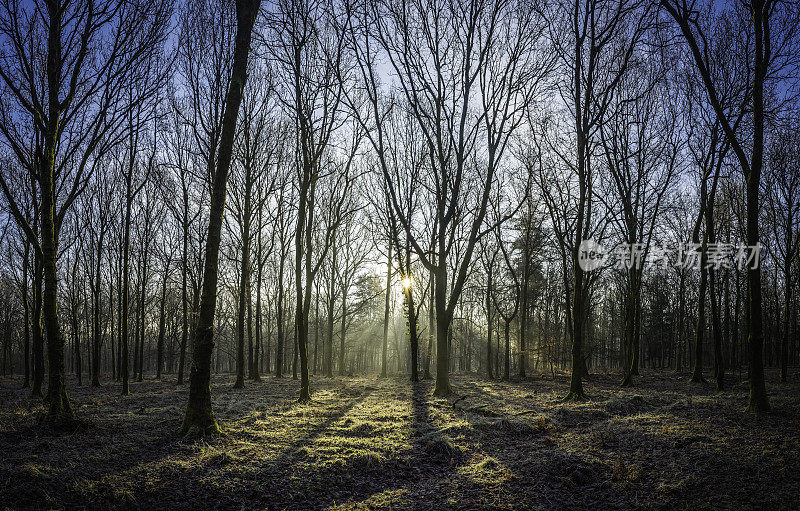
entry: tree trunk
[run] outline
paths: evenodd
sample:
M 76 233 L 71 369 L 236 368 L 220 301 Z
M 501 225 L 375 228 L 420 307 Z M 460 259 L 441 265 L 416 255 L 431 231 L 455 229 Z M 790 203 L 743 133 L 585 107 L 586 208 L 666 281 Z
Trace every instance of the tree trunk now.
M 449 380 L 449 332 L 451 325 L 451 319 L 452 315 L 448 312 L 446 305 L 447 281 L 446 262 L 440 261 L 439 266 L 435 271 L 435 292 L 436 318 L 436 330 L 437 348 L 435 388 L 433 394 L 434 396 L 443 397 L 449 396 L 452 392 Z
M 712 333 L 714 345 L 714 375 L 716 383 L 716 389 L 720 391 L 724 390 L 724 379 L 725 373 L 724 362 L 722 352 L 722 329 L 720 317 L 720 301 L 717 295 L 716 284 L 716 273 L 714 269 L 710 267 L 709 272 L 709 289 L 712 311 Z
M 340 340 L 339 365 L 339 375 L 345 375 L 345 363 L 344 365 L 345 357 L 346 335 L 347 298 L 347 287 L 343 282 L 342 289 L 342 313 L 341 317 Z
M 95 283 L 93 291 L 94 305 L 92 318 L 93 322 L 93 339 L 91 381 L 92 387 L 99 387 L 100 360 L 102 341 L 101 321 L 102 305 L 101 283 L 102 255 L 105 226 L 101 224 L 96 255 L 97 259 L 96 262 L 94 280 Z
M 392 259 L 392 251 L 393 243 L 390 241 L 388 245 L 387 272 L 384 309 L 384 322 L 383 329 L 382 352 L 382 364 L 380 377 L 383 378 L 387 377 L 388 337 L 390 310 L 390 295 Z
M 245 192 L 244 215 L 242 234 L 241 274 L 237 320 L 237 377 L 233 388 L 244 388 L 245 356 L 244 352 L 247 304 L 248 300 L 250 253 L 250 225 L 251 193 L 248 174 Z M 252 361 L 253 355 L 252 338 L 248 335 L 248 356 L 250 377 L 252 378 Z
M 747 192 L 747 221 L 747 242 L 750 247 L 756 247 L 760 244 L 759 229 L 759 208 L 760 178 L 763 164 L 764 128 L 764 79 L 769 61 L 765 56 L 764 40 L 765 40 L 764 26 L 770 20 L 764 17 L 764 0 L 753 2 L 752 8 L 755 31 L 755 52 L 753 102 L 753 133 L 752 162 L 749 175 L 745 176 Z M 749 288 L 748 313 L 750 373 L 750 391 L 748 411 L 756 413 L 767 412 L 770 408 L 765 385 L 763 364 L 762 295 L 760 266 L 755 265 L 748 268 Z
M 62 106 L 58 95 L 62 88 L 62 51 L 61 38 L 63 9 L 59 2 L 50 2 L 47 7 L 49 15 L 49 25 L 47 59 L 47 73 L 49 109 L 44 136 L 44 154 L 39 176 L 41 196 L 41 254 L 44 285 L 42 295 L 42 314 L 47 335 L 47 350 L 49 367 L 48 396 L 49 408 L 46 421 L 58 425 L 67 425 L 73 423 L 75 418 L 67 394 L 65 384 L 64 351 L 64 340 L 58 315 L 57 233 L 55 223 L 55 201 L 56 197 L 55 162 L 59 136 L 59 125 Z
M 318 295 L 315 300 L 314 332 L 314 353 L 312 370 L 312 374 L 316 376 L 318 364 L 318 349 L 320 333 L 319 322 L 320 322 L 319 311 L 319 305 L 320 299 Z
M 411 366 L 411 381 L 415 382 L 419 381 L 418 368 L 418 355 L 419 347 L 417 332 L 417 319 L 411 286 L 406 291 L 406 299 L 409 327 Z
M 22 275 L 21 298 L 23 306 L 23 330 L 24 334 L 23 351 L 24 377 L 23 388 L 27 388 L 30 384 L 31 378 L 31 354 L 30 315 L 30 305 L 28 289 L 29 278 L 28 275 L 30 263 L 30 242 L 26 238 L 24 242 L 24 250 L 22 266 Z
M 682 269 L 679 278 L 679 299 L 678 322 L 676 352 L 675 358 L 676 362 L 676 372 L 680 373 L 682 369 L 683 354 L 684 328 L 685 306 L 685 273 Z
M 633 385 L 633 377 L 638 360 L 636 354 L 638 347 L 636 342 L 637 316 L 636 312 L 640 286 L 639 274 L 636 268 L 632 267 L 628 271 L 628 289 L 625 298 L 625 320 L 623 350 L 623 364 L 624 378 L 622 384 L 623 387 L 628 387 Z
M 183 434 L 200 435 L 219 433 L 219 429 L 211 405 L 210 373 L 214 342 L 213 326 L 216 308 L 219 251 L 227 185 L 227 179 L 231 161 L 238 113 L 247 75 L 247 64 L 252 30 L 260 5 L 260 0 L 236 0 L 237 26 L 231 77 L 226 100 L 217 166 L 213 179 L 204 268 L 203 289 L 197 326 L 194 333 L 189 396 L 185 417 L 182 426 Z
M 56 263 L 57 259 L 54 219 L 55 194 L 54 187 L 54 169 L 56 126 L 51 126 L 45 151 L 45 164 L 40 179 L 42 186 L 42 267 L 44 284 L 42 294 L 42 315 L 47 336 L 48 374 L 48 392 L 47 397 L 49 404 L 47 419 L 51 424 L 65 425 L 74 421 L 74 417 L 65 387 L 64 340 L 58 316 L 57 294 L 58 278 Z M 60 42 L 60 29 L 51 29 L 51 46 L 54 30 Z M 51 80 L 55 70 L 49 69 L 48 75 Z M 51 86 L 58 90 L 57 82 L 51 82 Z M 51 12 L 51 19 L 58 19 L 55 14 Z M 58 123 L 55 119 L 51 123 Z
M 261 213 L 259 210 L 258 252 L 258 268 L 256 288 L 255 327 L 256 348 L 255 373 L 255 379 L 260 380 L 261 365 L 262 333 L 262 318 L 261 291 L 263 279 L 263 254 L 262 237 Z M 270 373 L 270 361 L 269 336 L 267 341 L 266 360 L 266 372 Z
M 780 368 L 780 383 L 787 383 L 788 363 L 789 339 L 789 332 L 791 324 L 791 303 L 792 295 L 791 272 L 790 270 L 792 261 L 785 261 L 784 266 L 784 275 L 785 289 L 783 309 L 783 326 L 780 350 L 779 364 Z
M 428 345 L 425 356 L 424 377 L 426 380 L 431 379 L 430 366 L 435 338 L 435 321 L 434 292 L 434 279 L 431 274 L 430 285 L 430 297 L 428 307 L 428 328 L 429 332 L 428 339 Z
M 492 366 L 493 362 L 492 357 L 492 316 L 491 311 L 492 301 L 491 297 L 492 289 L 492 271 L 490 266 L 487 272 L 486 308 L 487 312 L 487 377 L 492 380 L 493 376 Z
M 511 320 L 507 321 L 504 321 L 504 328 L 505 350 L 505 362 L 504 373 L 503 377 L 506 381 L 510 379 L 510 327 Z
M 189 234 L 188 217 L 188 200 L 186 190 L 184 190 L 184 206 L 182 250 L 181 300 L 182 304 L 182 327 L 178 367 L 177 384 L 179 385 L 183 384 L 185 366 L 186 352 L 189 334 L 189 324 L 188 309 L 189 305 L 188 298 L 188 238 Z
M 703 360 L 703 340 L 705 328 L 705 297 L 707 285 L 707 270 L 705 267 L 705 261 L 703 261 L 701 270 L 699 291 L 698 296 L 698 313 L 695 337 L 695 352 L 693 370 L 691 381 L 696 383 L 700 383 L 705 381 L 702 368 Z
M 139 331 L 139 342 L 138 381 L 141 382 L 143 381 L 145 338 L 146 288 L 147 282 L 147 272 L 149 249 L 149 239 L 147 226 L 145 226 L 145 236 L 144 249 L 142 257 L 141 286 L 140 295 L 139 318 L 140 322 Z
M 708 270 L 709 288 L 709 292 L 711 304 L 712 322 L 712 330 L 714 353 L 714 375 L 716 383 L 716 389 L 721 392 L 724 388 L 724 361 L 722 357 L 722 335 L 720 313 L 720 302 L 717 295 L 716 282 L 716 272 L 712 265 Z M 716 244 L 716 236 L 714 220 L 714 192 L 712 191 L 709 198 L 709 202 L 706 207 L 706 226 L 708 239 L 711 244 Z
M 157 379 L 161 379 L 163 365 L 165 341 L 166 319 L 166 297 L 168 277 L 169 274 L 168 269 L 170 263 L 167 259 L 162 280 L 161 293 L 161 300 L 159 314 L 159 325 L 157 347 L 156 375 Z
M 525 246 L 521 292 L 520 329 L 519 378 L 526 378 L 527 360 L 527 331 L 528 297 L 528 291 L 530 275 L 529 274 L 530 243 L 528 230 L 526 227 L 525 242 Z

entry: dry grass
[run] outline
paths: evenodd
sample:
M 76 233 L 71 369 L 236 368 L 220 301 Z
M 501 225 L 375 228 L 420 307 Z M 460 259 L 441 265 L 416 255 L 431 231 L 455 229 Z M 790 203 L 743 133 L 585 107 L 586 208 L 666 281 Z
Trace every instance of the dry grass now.
M 101 389 L 70 387 L 76 412 L 89 423 L 89 429 L 66 435 L 44 430 L 37 424 L 44 407 L 19 388 L 20 380 L 0 379 L 0 508 L 194 508 L 471 509 L 498 508 L 553 509 L 797 509 L 800 490 L 800 381 L 769 386 L 774 412 L 762 418 L 744 414 L 747 396 L 746 382 L 732 382 L 731 390 L 717 395 L 711 386 L 690 385 L 685 378 L 666 373 L 643 376 L 632 391 L 619 389 L 616 377 L 593 376 L 586 386 L 591 398 L 585 402 L 560 402 L 567 379 L 533 378 L 520 382 L 490 381 L 471 376 L 454 376 L 455 396 L 447 400 L 431 397 L 431 381 L 414 386 L 402 379 L 314 379 L 312 404 L 296 405 L 297 381 L 267 378 L 242 390 L 233 389 L 230 376 L 214 378 L 214 406 L 226 435 L 206 441 L 186 441 L 177 434 L 187 389 L 166 381 L 133 382 L 130 397 L 120 397 L 118 385 L 107 384 Z

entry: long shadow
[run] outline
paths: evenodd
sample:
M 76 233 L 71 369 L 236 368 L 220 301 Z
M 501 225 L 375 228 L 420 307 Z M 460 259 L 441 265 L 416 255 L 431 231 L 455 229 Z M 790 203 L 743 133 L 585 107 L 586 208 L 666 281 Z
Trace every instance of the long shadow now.
M 190 509 L 197 507 L 291 509 L 321 508 L 349 501 L 370 507 L 370 497 L 396 493 L 404 500 L 398 507 L 416 509 L 455 507 L 448 499 L 458 497 L 458 489 L 451 488 L 451 482 L 460 480 L 455 473 L 467 456 L 436 426 L 434 404 L 429 395 L 431 382 L 403 383 L 402 397 L 393 395 L 387 381 L 360 390 L 349 384 L 330 390 L 342 396 L 311 422 L 299 429 L 291 440 L 268 446 L 280 449 L 276 456 L 246 460 L 239 466 L 234 455 L 200 458 L 193 445 L 181 443 L 177 434 L 178 417 L 155 423 L 152 415 L 136 415 L 128 424 L 102 415 L 96 430 L 86 432 L 94 442 L 83 454 L 94 456 L 98 468 L 93 469 L 84 462 L 71 463 L 76 477 L 44 481 L 37 479 L 23 482 L 37 485 L 64 500 L 62 505 L 78 505 L 89 508 L 126 507 L 144 507 Z M 366 400 L 375 398 L 389 401 L 409 399 L 410 413 L 404 412 L 401 428 L 409 427 L 409 438 L 397 454 L 370 465 L 333 464 L 320 466 L 304 451 Z M 89 502 L 72 502 L 82 497 L 70 485 L 78 476 L 97 486 Z M 245 425 L 242 429 L 231 428 L 228 440 L 212 441 L 213 446 L 223 452 L 243 436 L 254 442 Z M 509 458 L 503 450 L 503 439 L 496 439 L 480 448 L 501 460 Z M 0 499 L 10 505 L 20 507 L 53 507 L 30 496 L 28 501 Z M 114 475 L 127 478 L 123 486 L 133 494 L 130 500 L 116 492 Z M 35 444 L 25 436 L 33 433 L 31 428 L 16 433 L 15 438 L 31 447 Z M 158 460 L 173 456 L 179 463 L 162 466 Z M 261 411 L 278 414 L 280 406 L 276 403 Z M 0 446 L 13 449 L 12 442 L 0 438 Z M 136 429 L 151 428 L 145 436 L 137 435 Z M 45 453 L 59 447 L 51 443 L 43 447 Z M 450 405 L 443 402 L 443 413 L 450 413 Z M 237 412 L 225 418 L 235 420 L 241 414 Z M 295 418 L 285 417 L 286 427 Z M 471 492 L 481 491 L 481 487 L 473 486 Z M 230 396 L 226 393 L 219 396 L 223 400 Z M 118 442 L 119 451 L 111 451 Z M 538 461 L 537 466 L 544 467 L 544 461 Z M 143 438 L 147 444 L 136 443 Z
M 179 432 L 181 407 L 176 415 L 172 412 L 173 405 L 160 406 L 161 411 L 143 413 L 148 404 L 156 404 L 144 388 L 149 382 L 131 384 L 143 389 L 130 397 L 118 397 L 116 386 L 108 385 L 99 389 L 77 389 L 72 398 L 73 405 L 79 415 L 86 418 L 86 412 L 80 410 L 87 398 L 116 401 L 114 408 L 104 410 L 102 406 L 95 411 L 86 428 L 70 435 L 44 428 L 33 418 L 25 424 L 13 428 L 0 437 L 0 451 L 18 454 L 4 459 L 0 466 L 0 475 L 5 474 L 4 479 L 16 481 L 13 487 L 0 487 L 0 502 L 26 508 L 61 506 L 100 507 L 125 504 L 127 497 L 112 481 L 117 477 L 130 478 L 135 488 L 145 472 L 147 478 L 161 478 L 173 468 L 163 466 L 161 461 L 174 457 L 178 460 L 195 457 L 193 442 L 185 443 Z M 215 408 L 231 396 L 226 392 L 215 396 Z M 309 438 L 324 430 L 327 424 L 322 424 L 307 434 Z M 182 396 L 167 396 L 168 401 L 182 402 Z M 227 441 L 223 438 L 211 439 L 211 443 Z M 339 415 L 343 415 L 348 410 L 342 409 Z M 130 400 L 127 404 L 116 400 Z M 331 416 L 329 422 L 337 419 Z M 297 444 L 306 439 L 298 439 Z M 52 501 L 50 495 L 58 500 Z
M 518 388 L 518 382 L 484 381 L 484 385 L 460 385 L 465 391 L 459 406 L 463 419 L 470 423 L 469 435 L 478 447 L 478 452 L 490 461 L 484 466 L 507 469 L 512 476 L 490 488 L 497 500 L 510 507 L 557 509 L 630 508 L 631 502 L 621 497 L 614 503 L 612 498 L 613 488 L 604 485 L 606 467 L 597 460 L 589 459 L 581 453 L 567 448 L 561 443 L 565 434 L 573 434 L 574 425 L 560 425 L 560 431 L 547 422 L 530 421 L 530 416 L 540 414 L 551 415 L 554 409 L 561 410 L 561 406 L 541 402 L 542 396 L 527 398 L 523 396 L 533 390 L 528 384 Z M 534 412 L 520 417 L 505 407 L 508 403 Z M 467 489 L 476 498 L 482 498 L 488 488 L 480 486 Z M 582 421 L 595 413 L 589 410 L 581 411 L 568 410 L 568 415 L 579 415 Z
M 274 461 L 275 464 L 279 464 L 292 456 L 300 448 L 308 444 L 320 436 L 336 422 L 340 420 L 355 407 L 366 400 L 373 392 L 371 388 L 361 393 L 358 397 L 351 399 L 344 405 L 336 410 L 338 411 L 331 415 L 324 420 L 314 426 L 302 436 L 298 438 L 279 456 Z
M 359 503 L 363 506 L 370 507 L 368 498 L 396 490 L 405 491 L 415 495 L 414 489 L 421 485 L 433 487 L 449 477 L 462 460 L 449 458 L 446 451 L 438 448 L 444 444 L 431 418 L 427 381 L 411 385 L 410 450 L 372 466 L 333 465 L 323 468 L 310 466 L 294 474 L 293 478 L 282 477 L 293 473 L 298 468 L 286 453 L 259 473 L 259 478 L 269 475 L 272 480 L 277 475 L 284 484 L 285 493 L 302 496 L 299 500 L 279 498 L 269 501 L 256 499 L 259 505 L 278 508 L 324 508 L 345 502 Z M 422 493 L 424 500 L 411 500 L 398 507 L 416 509 L 432 509 L 445 507 L 447 496 L 442 492 L 436 495 L 427 491 Z M 369 391 L 349 405 L 344 413 L 339 413 L 327 419 L 295 444 L 295 448 L 319 435 L 351 409 L 370 395 Z M 337 481 L 336 485 L 330 485 L 330 481 Z
M 337 501 L 334 488 L 326 489 L 316 486 L 315 482 L 306 477 L 309 472 L 313 472 L 313 464 L 305 456 L 301 448 L 309 446 L 356 407 L 371 396 L 373 389 L 367 389 L 348 400 L 319 422 L 309 427 L 282 449 L 280 453 L 253 466 L 248 464 L 240 468 L 226 460 L 212 457 L 200 469 L 202 473 L 232 470 L 229 479 L 236 491 L 232 492 L 229 485 L 198 483 L 197 472 L 188 479 L 182 477 L 162 482 L 155 491 L 148 491 L 142 495 L 136 505 L 163 507 L 165 502 L 173 502 L 174 508 L 193 508 L 200 503 L 213 503 L 213 507 L 224 509 L 240 507 L 273 509 L 300 508 L 320 508 Z M 175 495 L 192 494 L 191 500 L 175 501 Z M 246 431 L 230 431 L 230 437 L 235 440 Z M 292 408 L 307 405 L 293 404 Z
M 0 489 L 0 500 L 11 507 L 26 508 L 61 507 L 104 507 L 110 503 L 104 493 L 114 493 L 105 481 L 144 464 L 153 464 L 180 453 L 185 448 L 178 443 L 177 420 L 170 420 L 156 425 L 146 417 L 139 417 L 124 424 L 124 428 L 104 420 L 91 422 L 87 428 L 71 435 L 49 431 L 36 424 L 26 425 L 0 439 L 0 449 L 22 454 L 13 460 L 5 459 L 0 470 L 16 482 L 13 486 Z

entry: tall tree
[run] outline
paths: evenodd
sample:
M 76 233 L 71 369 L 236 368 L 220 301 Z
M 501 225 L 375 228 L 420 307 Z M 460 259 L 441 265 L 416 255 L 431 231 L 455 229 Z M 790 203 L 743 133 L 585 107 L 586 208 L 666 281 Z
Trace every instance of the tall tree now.
M 247 77 L 247 66 L 254 23 L 260 7 L 260 0 L 236 0 L 236 32 L 232 70 L 226 98 L 217 163 L 213 176 L 208 230 L 206 241 L 203 286 L 197 327 L 194 333 L 189 395 L 186 412 L 182 425 L 182 432 L 188 435 L 202 435 L 219 433 L 219 428 L 212 409 L 210 384 L 211 370 L 211 360 L 214 348 L 214 323 L 216 307 L 219 253 L 227 187 L 227 180 L 232 158 L 237 119 Z
M 596 179 L 593 157 L 598 144 L 597 131 L 605 120 L 607 111 L 633 58 L 643 47 L 643 37 L 649 26 L 652 10 L 647 2 L 636 0 L 575 0 L 554 6 L 550 31 L 551 37 L 555 42 L 556 52 L 564 70 L 559 89 L 570 116 L 571 134 L 575 141 L 573 154 L 565 154 L 562 146 L 550 143 L 550 149 L 556 152 L 574 178 L 577 196 L 570 203 L 574 202 L 574 211 L 567 214 L 573 239 L 562 239 L 561 244 L 568 241 L 571 277 L 571 292 L 569 314 L 572 347 L 570 388 L 566 398 L 580 400 L 585 398 L 582 381 L 586 368 L 585 350 L 592 279 L 579 264 L 581 242 L 590 239 L 597 211 L 594 187 Z
M 286 78 L 282 86 L 282 101 L 294 121 L 298 147 L 296 186 L 298 191 L 296 226 L 294 234 L 295 336 L 297 347 L 294 354 L 299 355 L 301 384 L 299 401 L 310 402 L 310 384 L 308 370 L 308 321 L 315 279 L 332 244 L 335 229 L 330 229 L 317 240 L 317 185 L 325 173 L 324 167 L 332 135 L 340 122 L 342 85 L 340 67 L 342 63 L 342 38 L 331 3 L 318 0 L 284 0 L 278 2 L 269 19 L 271 30 L 269 41 L 273 57 Z
M 793 289 L 798 284 L 798 276 L 795 269 L 800 251 L 800 128 L 794 119 L 786 119 L 785 124 L 770 142 L 767 154 L 766 209 L 774 240 L 768 247 L 782 276 L 784 288 L 781 337 L 779 360 L 780 376 L 781 383 L 786 383 L 789 363 L 789 343 L 792 311 Z
M 249 96 L 243 101 L 239 138 L 241 142 L 237 155 L 238 165 L 235 166 L 231 181 L 233 210 L 235 219 L 239 226 L 240 250 L 240 278 L 238 293 L 237 320 L 237 377 L 234 388 L 243 388 L 245 375 L 245 337 L 247 337 L 247 378 L 256 379 L 256 369 L 254 364 L 253 325 L 249 314 L 252 291 L 251 280 L 252 250 L 254 230 L 253 226 L 257 212 L 263 208 L 275 186 L 275 173 L 269 174 L 283 149 L 282 134 L 278 123 L 272 123 L 274 104 L 271 97 L 273 92 L 268 69 L 254 68 L 255 76 L 250 79 Z
M 750 35 L 742 53 L 736 56 L 749 69 L 752 80 L 751 99 L 752 131 L 750 136 L 737 129 L 731 117 L 739 113 L 726 110 L 719 93 L 720 85 L 712 72 L 713 58 L 709 51 L 708 34 L 701 24 L 700 10 L 708 17 L 713 12 L 712 8 L 701 9 L 697 1 L 661 0 L 660 4 L 677 25 L 688 47 L 707 94 L 709 101 L 738 162 L 746 184 L 746 243 L 754 252 L 760 242 L 759 225 L 761 174 L 764 162 L 764 136 L 765 116 L 769 107 L 765 101 L 765 89 L 788 74 L 797 76 L 798 64 L 797 37 L 799 9 L 795 4 L 770 0 L 741 1 L 738 21 Z M 763 363 L 763 317 L 761 271 L 759 264 L 748 264 L 748 296 L 747 319 L 749 336 L 748 343 L 748 355 L 750 366 L 750 395 L 747 410 L 756 413 L 769 411 L 770 407 L 765 385 Z
M 482 229 L 489 197 L 509 139 L 523 121 L 523 116 L 548 70 L 550 61 L 535 50 L 544 29 L 536 4 L 523 7 L 512 1 L 455 3 L 417 1 L 398 3 L 386 1 L 350 7 L 350 31 L 356 44 L 351 44 L 368 100 L 367 114 L 359 117 L 365 126 L 390 193 L 392 206 L 419 260 L 434 277 L 434 302 L 436 310 L 437 368 L 435 395 L 444 396 L 451 394 L 449 375 L 449 334 L 455 309 L 462 293 L 477 241 L 485 233 Z M 431 204 L 430 218 L 418 223 L 406 216 L 407 209 L 400 192 L 408 180 L 403 168 L 397 168 L 387 159 L 392 147 L 387 114 L 394 102 L 383 102 L 376 65 L 380 52 L 386 57 L 398 85 L 398 94 L 426 148 L 425 160 L 412 169 L 426 185 L 415 192 L 431 191 L 423 201 Z M 479 140 L 485 147 L 485 159 L 477 160 L 475 152 Z M 432 251 L 422 247 L 431 244 Z
M 22 166 L 36 178 L 40 193 L 40 227 L 37 234 L 28 223 L 1 173 L 0 184 L 15 219 L 27 235 L 40 259 L 43 273 L 42 314 L 47 333 L 48 379 L 48 423 L 69 425 L 75 421 L 66 392 L 64 368 L 64 338 L 58 314 L 58 277 L 57 266 L 59 233 L 66 213 L 85 188 L 93 167 L 93 157 L 106 151 L 119 141 L 119 128 L 131 103 L 117 100 L 117 95 L 139 77 L 140 68 L 157 56 L 165 37 L 170 12 L 168 3 L 113 0 L 94 2 L 73 2 L 58 0 L 43 0 L 28 4 L 9 2 L 2 4 L 0 35 L 9 51 L 0 57 L 0 79 L 4 84 L 2 119 L 0 131 Z M 26 118 L 26 130 L 14 130 L 19 123 L 8 121 L 12 112 Z

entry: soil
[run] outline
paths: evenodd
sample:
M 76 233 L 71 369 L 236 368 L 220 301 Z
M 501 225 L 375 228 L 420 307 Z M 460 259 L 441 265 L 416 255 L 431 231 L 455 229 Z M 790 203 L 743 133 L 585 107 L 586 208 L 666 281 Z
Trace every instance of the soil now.
M 313 403 L 296 404 L 299 382 L 266 376 L 259 382 L 247 382 L 246 389 L 233 389 L 233 376 L 213 377 L 214 407 L 224 435 L 198 441 L 181 437 L 179 430 L 188 390 L 168 379 L 131 383 L 131 396 L 121 397 L 119 384 L 107 383 L 100 388 L 80 387 L 70 378 L 69 393 L 76 413 L 88 426 L 73 432 L 53 431 L 40 424 L 44 408 L 16 378 L 0 379 L 0 507 L 15 509 L 65 508 L 232 509 L 799 509 L 800 505 L 800 374 L 781 386 L 772 374 L 768 386 L 773 413 L 757 416 L 746 414 L 747 382 L 731 375 L 727 392 L 716 392 L 711 384 L 690 384 L 686 374 L 652 372 L 637 378 L 633 389 L 620 389 L 618 375 L 594 375 L 584 384 L 589 396 L 586 402 L 562 402 L 569 383 L 566 375 L 539 375 L 520 381 L 488 380 L 475 375 L 453 375 L 454 396 L 444 399 L 431 397 L 432 381 L 413 384 L 404 378 L 313 378 Z

